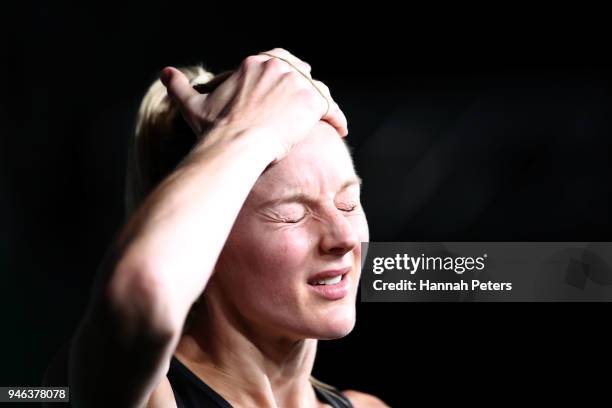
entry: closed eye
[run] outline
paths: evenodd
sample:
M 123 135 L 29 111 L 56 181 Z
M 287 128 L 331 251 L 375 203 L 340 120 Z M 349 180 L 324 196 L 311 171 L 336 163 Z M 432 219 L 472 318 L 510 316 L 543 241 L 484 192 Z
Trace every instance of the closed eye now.
M 358 204 L 354 204 L 345 208 L 337 208 L 340 210 L 346 212 L 350 212 L 356 209 L 357 205 Z
M 298 219 L 288 219 L 286 218 L 281 220 L 281 222 L 286 223 L 297 223 L 304 219 L 306 215 L 305 215 Z

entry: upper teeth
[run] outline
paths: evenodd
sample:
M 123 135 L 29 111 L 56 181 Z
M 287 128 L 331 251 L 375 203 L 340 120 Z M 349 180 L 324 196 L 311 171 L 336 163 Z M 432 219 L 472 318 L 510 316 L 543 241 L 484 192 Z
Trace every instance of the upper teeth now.
M 337 275 L 337 276 L 322 280 L 317 281 L 316 283 L 320 285 L 332 285 L 337 283 L 341 281 L 342 277 L 342 275 Z

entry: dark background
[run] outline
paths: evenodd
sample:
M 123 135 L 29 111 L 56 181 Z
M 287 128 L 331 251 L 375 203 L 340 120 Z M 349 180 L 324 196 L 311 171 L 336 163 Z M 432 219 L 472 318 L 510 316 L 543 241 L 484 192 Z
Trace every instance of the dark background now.
M 378 4 L 336 12 L 307 3 L 275 8 L 265 5 L 235 6 L 233 11 L 211 9 L 207 3 L 194 6 L 150 2 L 145 6 L 128 4 L 112 7 L 30 4 L 14 13 L 3 13 L 2 54 L 2 103 L 0 107 L 0 275 L 2 279 L 0 385 L 38 385 L 50 357 L 71 335 L 86 306 L 93 276 L 104 252 L 123 221 L 123 181 L 126 142 L 139 101 L 147 87 L 164 66 L 203 62 L 213 73 L 233 68 L 247 55 L 277 47 L 286 48 L 313 65 L 313 76 L 327 83 L 346 114 L 358 172 L 364 180 L 363 203 L 368 214 L 372 241 L 610 241 L 610 148 L 612 96 L 607 25 L 599 19 L 603 12 L 550 9 L 536 15 L 532 10 L 463 9 L 468 18 L 447 9 L 426 12 L 412 5 L 394 9 Z M 605 304 L 359 304 L 356 330 L 345 339 L 321 343 L 314 375 L 336 386 L 374 393 L 393 406 L 403 406 L 423 396 L 432 401 L 450 397 L 463 402 L 486 400 L 485 392 L 524 402 L 519 396 L 534 390 L 539 398 L 582 396 L 584 379 L 592 390 L 597 379 L 586 363 L 608 367 L 610 307 Z

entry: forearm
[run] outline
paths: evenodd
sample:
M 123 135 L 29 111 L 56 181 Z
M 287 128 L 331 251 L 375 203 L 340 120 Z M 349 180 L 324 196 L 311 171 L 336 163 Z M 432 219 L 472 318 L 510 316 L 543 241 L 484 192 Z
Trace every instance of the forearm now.
M 259 176 L 274 157 L 267 135 L 255 135 L 253 131 L 238 132 L 228 127 L 213 129 L 206 139 L 214 142 L 196 147 L 176 171 L 167 178 L 147 199 L 122 232 L 118 240 L 119 247 L 124 248 L 116 269 L 110 278 L 111 288 L 116 288 L 118 294 L 134 278 L 131 273 L 145 273 L 148 284 L 162 287 L 172 305 L 172 319 L 180 325 L 191 305 L 203 291 L 235 220 L 248 194 Z

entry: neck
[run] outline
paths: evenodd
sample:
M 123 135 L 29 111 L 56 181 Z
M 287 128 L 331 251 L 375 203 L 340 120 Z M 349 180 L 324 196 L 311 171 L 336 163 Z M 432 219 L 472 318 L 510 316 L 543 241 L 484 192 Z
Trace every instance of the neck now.
M 234 406 L 284 407 L 289 406 L 312 407 L 317 405 L 316 397 L 310 381 L 317 345 L 317 339 L 297 339 L 277 334 L 263 327 L 255 327 L 252 323 L 243 321 L 238 313 L 227 312 L 227 306 L 215 301 L 215 296 L 208 296 L 197 305 L 192 312 L 190 325 L 181 338 L 175 353 L 176 357 L 205 382 Z

